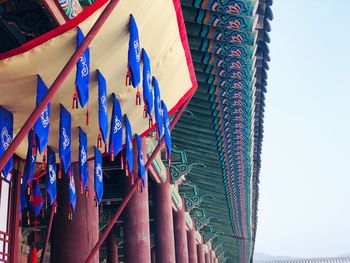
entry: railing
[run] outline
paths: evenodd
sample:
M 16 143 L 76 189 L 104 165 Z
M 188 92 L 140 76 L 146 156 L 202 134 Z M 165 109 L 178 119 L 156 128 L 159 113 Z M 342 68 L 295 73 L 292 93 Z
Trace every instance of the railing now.
M 5 263 L 10 262 L 10 256 L 8 252 L 9 250 L 10 235 L 8 233 L 1 231 L 0 232 L 0 262 L 4 262 Z

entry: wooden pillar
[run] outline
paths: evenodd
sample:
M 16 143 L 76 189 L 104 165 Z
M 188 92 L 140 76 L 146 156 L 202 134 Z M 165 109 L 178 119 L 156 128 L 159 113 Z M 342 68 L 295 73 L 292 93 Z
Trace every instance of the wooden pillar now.
M 108 236 L 106 241 L 107 251 L 107 263 L 118 263 L 118 243 L 114 235 L 114 231 L 111 231 Z
M 52 251 L 52 262 L 58 262 L 73 263 L 80 262 L 87 257 L 99 238 L 99 232 L 98 209 L 96 206 L 94 199 L 94 160 L 88 162 L 88 169 L 89 175 L 88 188 L 90 192 L 89 196 L 86 198 L 84 194 L 80 194 L 79 175 L 79 167 L 77 163 L 72 164 L 74 178 L 76 191 L 76 208 L 72 220 L 68 220 L 69 196 L 68 188 L 69 180 L 67 176 L 63 175 L 62 179 L 58 179 L 57 184 L 57 198 L 58 204 L 57 213 L 55 216 L 53 224 Z M 97 263 L 99 262 L 99 255 L 97 253 L 92 262 Z
M 151 263 L 150 244 L 150 237 L 149 214 L 148 182 L 146 177 L 145 187 L 144 187 L 142 192 L 138 191 L 134 193 L 124 211 L 124 234 L 125 256 L 125 262 L 130 263 Z M 137 145 L 134 145 L 134 174 L 137 175 L 138 168 L 137 165 Z M 127 192 L 131 185 L 130 176 L 125 179 L 125 191 Z M 143 149 L 146 149 L 145 141 L 143 139 Z M 146 155 L 145 150 L 144 152 L 144 158 Z
M 197 253 L 198 263 L 205 263 L 204 247 L 204 244 L 202 243 L 200 244 L 198 244 L 197 247 Z
M 171 189 L 171 185 L 169 181 L 169 175 L 167 181 L 163 183 L 158 184 L 154 184 L 154 195 L 155 221 L 154 221 L 156 233 L 156 256 L 157 262 L 175 263 L 175 252 L 174 235 L 173 216 L 172 212 Z
M 185 207 L 185 203 L 183 199 L 182 200 L 182 210 L 175 212 L 174 213 L 174 229 L 175 245 L 176 259 L 176 263 L 188 263 L 189 261 L 188 253 L 187 232 L 186 228 Z
M 198 263 L 197 254 L 196 238 L 195 233 L 195 223 L 193 220 L 192 225 L 193 225 L 192 230 L 188 231 L 187 232 L 188 249 L 189 259 L 189 263 Z

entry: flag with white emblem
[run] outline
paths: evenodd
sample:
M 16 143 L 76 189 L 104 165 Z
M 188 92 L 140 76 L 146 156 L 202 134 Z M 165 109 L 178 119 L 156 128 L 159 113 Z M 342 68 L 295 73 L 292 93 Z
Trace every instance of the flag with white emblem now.
M 0 106 L 0 124 L 1 140 L 0 153 L 0 157 L 3 156 L 3 155 L 8 148 L 12 142 L 13 134 L 13 114 L 5 109 L 4 107 Z M 4 167 L 2 171 L 5 178 L 7 178 L 8 175 L 12 169 L 13 163 L 13 157 L 11 157 Z
M 81 192 L 85 192 L 88 181 L 88 161 L 87 163 L 88 155 L 87 136 L 85 132 L 79 126 L 79 162 L 80 176 L 81 188 Z
M 35 124 L 34 128 L 36 136 L 37 146 L 38 150 L 39 148 L 40 153 L 42 153 L 48 142 L 49 133 L 50 125 L 50 102 L 43 111 L 38 119 Z M 37 75 L 37 90 L 36 105 L 38 105 L 46 94 L 48 90 L 48 89 L 43 81 L 39 75 Z
M 114 158 L 121 150 L 122 148 L 122 113 L 120 104 L 115 94 L 113 92 L 113 107 L 111 123 L 110 131 L 109 146 L 109 153 L 112 161 Z
M 152 78 L 151 71 L 150 60 L 145 50 L 146 49 L 142 49 L 143 69 L 143 96 L 145 105 L 145 109 L 144 109 L 146 117 L 148 116 L 150 121 L 150 126 L 152 123 L 152 113 L 153 103 L 152 82 Z
M 129 44 L 128 55 L 128 68 L 127 79 L 128 77 L 131 84 L 135 89 L 138 85 L 139 85 L 141 80 L 140 77 L 140 46 L 138 30 L 135 19 L 131 14 L 130 16 L 129 30 L 130 32 Z
M 47 149 L 47 157 L 46 176 L 46 189 L 50 200 L 50 204 L 53 205 L 57 197 L 57 191 L 56 187 L 57 181 L 56 158 L 55 152 L 48 146 Z
M 78 97 L 81 107 L 85 106 L 89 98 L 89 90 L 90 68 L 90 55 L 89 48 L 86 48 L 84 52 L 80 58 L 79 59 L 76 65 L 77 68 L 76 73 L 76 77 L 75 81 L 77 92 Z M 84 39 L 84 35 L 79 27 L 77 30 L 77 48 L 80 46 Z
M 157 123 L 157 133 L 159 140 L 163 135 L 163 123 L 162 112 L 160 95 L 160 91 L 157 79 L 154 76 L 153 78 L 154 97 L 155 116 L 155 119 Z
M 164 133 L 165 143 L 167 151 L 167 156 L 169 160 L 171 157 L 171 147 L 172 147 L 171 143 L 171 139 L 170 122 L 168 112 L 165 102 L 162 100 L 163 119 Z
M 76 206 L 76 190 L 74 177 L 73 170 L 71 176 L 67 178 L 67 179 L 69 183 L 69 195 L 70 207 L 69 211 L 70 217 L 71 217 L 75 210 Z
M 98 83 L 98 91 L 99 111 L 99 120 L 100 134 L 98 140 L 98 147 L 101 148 L 102 146 L 102 139 L 104 143 L 106 143 L 108 132 L 108 115 L 106 85 L 106 81 L 104 77 L 101 72 L 97 69 Z
M 62 104 L 60 104 L 60 113 L 59 134 L 59 154 L 61 162 L 61 170 L 65 172 L 67 175 L 71 164 L 71 116 L 70 114 Z
M 133 170 L 133 150 L 132 135 L 132 131 L 130 123 L 128 118 L 125 114 L 125 139 L 126 145 L 125 150 L 126 164 L 126 168 L 128 173 L 131 174 Z
M 144 164 L 143 156 L 142 141 L 141 137 L 137 134 L 135 134 L 137 142 L 138 154 L 138 175 L 140 179 L 141 177 L 142 182 L 142 186 L 145 187 L 146 177 L 146 172 Z
M 103 194 L 103 182 L 102 163 L 102 155 L 100 151 L 95 147 L 94 148 L 94 154 L 95 158 L 94 163 L 94 182 L 96 199 L 98 204 L 101 202 Z

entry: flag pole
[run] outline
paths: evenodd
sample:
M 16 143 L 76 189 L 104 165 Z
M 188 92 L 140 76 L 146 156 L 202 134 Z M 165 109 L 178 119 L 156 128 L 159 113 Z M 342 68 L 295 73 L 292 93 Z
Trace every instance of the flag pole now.
M 101 236 L 99 240 L 94 247 L 87 258 L 85 263 L 91 263 L 95 255 L 106 238 L 126 206 L 133 195 L 136 192 L 140 178 L 138 178 L 118 208 L 113 218 L 107 226 Z M 165 140 L 163 136 L 147 161 L 145 165 L 146 172 L 149 169 L 153 161 L 162 148 Z M 170 125 L 170 129 L 172 130 L 184 111 L 193 95 L 192 93 L 189 99 L 184 103 L 176 114 Z
M 18 147 L 24 139 L 39 117 L 44 110 L 62 85 L 64 81 L 72 70 L 83 53 L 92 41 L 114 9 L 119 2 L 119 0 L 111 0 L 90 30 L 81 44 L 73 54 L 70 58 L 67 63 L 58 75 L 48 91 L 26 121 L 16 136 L 13 141 L 0 159 L 0 171 L 2 170 L 8 161 L 15 152 Z

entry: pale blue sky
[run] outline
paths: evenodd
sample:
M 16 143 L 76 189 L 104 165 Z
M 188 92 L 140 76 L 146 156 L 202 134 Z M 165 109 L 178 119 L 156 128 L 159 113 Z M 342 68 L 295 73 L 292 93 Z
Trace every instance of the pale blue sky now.
M 350 86 L 350 0 L 275 0 L 273 6 L 274 18 L 272 25 L 270 52 L 271 59 L 268 83 L 268 91 L 266 95 L 265 128 L 263 148 L 257 235 L 255 251 L 269 254 L 299 257 L 313 257 L 336 256 L 350 252 Z

